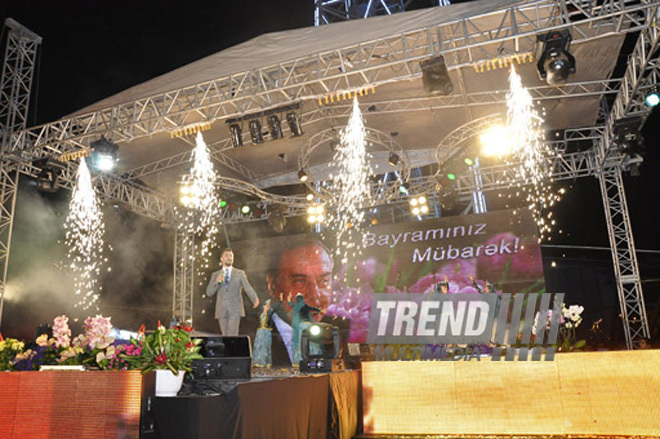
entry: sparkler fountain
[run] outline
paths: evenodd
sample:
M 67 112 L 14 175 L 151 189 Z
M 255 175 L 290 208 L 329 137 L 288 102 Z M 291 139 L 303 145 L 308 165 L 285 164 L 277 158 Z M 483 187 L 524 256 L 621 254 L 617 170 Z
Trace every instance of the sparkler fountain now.
M 552 218 L 551 208 L 560 200 L 560 195 L 564 190 L 554 191 L 551 177 L 552 171 L 547 165 L 547 159 L 554 154 L 549 145 L 543 141 L 544 135 L 543 120 L 534 107 L 532 98 L 529 92 L 523 85 L 520 77 L 512 66 L 509 77 L 510 89 L 507 95 L 507 125 L 508 137 L 511 143 L 511 154 L 507 160 L 510 164 L 515 165 L 516 180 L 526 182 L 517 184 L 525 195 L 526 201 L 539 229 L 539 240 L 543 239 L 550 233 L 555 222 Z
M 364 218 L 364 208 L 369 205 L 370 191 L 368 180 L 371 170 L 367 160 L 366 143 L 366 132 L 362 115 L 357 98 L 354 98 L 352 112 L 347 125 L 340 133 L 341 141 L 334 155 L 334 162 L 337 166 L 337 175 L 331 175 L 335 189 L 336 196 L 334 201 L 336 207 L 334 212 L 330 217 L 330 228 L 336 232 L 336 253 L 344 263 L 349 259 L 361 254 L 362 240 L 361 228 Z
M 202 238 L 197 247 L 201 264 L 197 267 L 199 271 L 209 268 L 211 248 L 215 245 L 217 236 L 219 232 L 220 214 L 220 199 L 217 193 L 216 186 L 217 175 L 211 161 L 210 154 L 201 132 L 197 132 L 196 146 L 193 152 L 192 159 L 193 165 L 189 173 L 183 176 L 181 185 L 182 201 L 186 208 L 182 220 L 177 227 L 184 228 L 186 232 L 197 235 Z
M 78 299 L 75 306 L 84 310 L 97 305 L 101 288 L 99 284 L 99 277 L 103 264 L 108 261 L 103 256 L 104 238 L 105 228 L 102 214 L 85 159 L 81 158 L 77 173 L 76 184 L 73 190 L 68 213 L 65 223 L 68 264 L 74 275 L 74 288 Z

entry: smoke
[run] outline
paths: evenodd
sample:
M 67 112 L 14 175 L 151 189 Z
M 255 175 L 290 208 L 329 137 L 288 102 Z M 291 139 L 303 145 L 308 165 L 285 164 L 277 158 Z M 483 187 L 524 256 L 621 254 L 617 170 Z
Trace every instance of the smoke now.
M 0 331 L 5 335 L 29 339 L 38 325 L 44 323 L 52 324 L 53 318 L 64 313 L 79 322 L 88 316 L 99 313 L 111 317 L 114 325 L 123 329 L 136 329 L 144 322 L 148 328 L 155 328 L 158 320 L 169 322 L 172 306 L 172 231 L 161 228 L 158 222 L 141 217 L 111 205 L 103 208 L 106 225 L 106 241 L 112 250 L 106 253 L 111 271 L 101 273 L 102 292 L 99 311 L 92 309 L 82 311 L 72 305 L 77 302 L 71 273 L 61 269 L 61 261 L 67 260 L 63 225 L 71 193 L 63 190 L 56 194 L 40 194 L 30 180 L 24 179 L 19 186 L 11 245 L 7 287 Z

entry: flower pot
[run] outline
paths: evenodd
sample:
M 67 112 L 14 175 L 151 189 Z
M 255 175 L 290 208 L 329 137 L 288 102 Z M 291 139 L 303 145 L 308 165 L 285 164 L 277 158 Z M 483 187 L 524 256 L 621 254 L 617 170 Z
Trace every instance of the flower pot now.
M 185 373 L 185 371 L 179 371 L 176 375 L 166 368 L 165 370 L 155 370 L 156 374 L 155 391 L 155 396 L 160 397 L 173 397 L 177 395 L 182 386 Z

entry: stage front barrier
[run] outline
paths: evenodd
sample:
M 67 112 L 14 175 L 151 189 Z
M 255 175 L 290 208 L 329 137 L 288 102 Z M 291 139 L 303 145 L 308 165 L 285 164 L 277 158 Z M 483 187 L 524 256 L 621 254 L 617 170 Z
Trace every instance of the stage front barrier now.
M 660 436 L 660 350 L 642 351 L 593 352 L 558 354 L 555 361 L 525 362 L 494 362 L 487 359 L 480 361 L 416 361 L 366 362 L 362 364 L 364 434 L 556 435 L 637 435 Z
M 143 402 L 146 398 L 152 398 L 154 390 L 154 374 L 141 375 L 140 371 L 84 371 L 47 371 L 31 372 L 0 372 L 0 439 L 59 439 L 144 438 L 153 432 L 152 414 L 145 412 L 150 404 Z

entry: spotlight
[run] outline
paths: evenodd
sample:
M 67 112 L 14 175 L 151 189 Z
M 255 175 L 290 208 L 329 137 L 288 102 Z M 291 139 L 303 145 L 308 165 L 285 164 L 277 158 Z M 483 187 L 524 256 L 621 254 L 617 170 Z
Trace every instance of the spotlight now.
M 249 205 L 246 204 L 241 207 L 241 213 L 246 215 L 250 213 L 251 209 Z
M 281 125 L 281 121 L 277 115 L 271 115 L 268 119 L 269 132 L 272 139 L 275 140 L 282 138 L 283 136 Z
M 327 372 L 343 370 L 343 363 L 340 358 L 341 352 L 341 348 L 340 335 L 338 327 L 327 323 L 314 323 L 303 330 L 301 337 L 301 352 L 302 360 L 300 363 L 300 368 L 301 372 Z
M 298 177 L 301 182 L 305 182 L 309 180 L 309 177 L 307 173 L 302 169 L 298 172 Z
M 390 152 L 388 162 L 391 166 L 396 167 L 398 164 L 400 159 L 398 155 L 395 153 L 394 152 Z
M 652 91 L 652 92 L 648 94 L 645 98 L 645 102 L 648 107 L 654 107 L 660 104 L 660 94 L 655 90 Z
M 488 157 L 496 156 L 500 157 L 508 155 L 512 153 L 512 146 L 514 143 L 512 140 L 512 134 L 509 128 L 501 124 L 495 124 L 490 126 L 479 135 L 479 139 L 481 144 L 481 154 Z
M 625 154 L 634 154 L 645 155 L 645 147 L 644 140 L 640 131 L 642 121 L 640 117 L 629 117 L 616 120 L 613 126 L 613 132 L 614 136 L 613 140 L 613 144 L 618 147 L 621 152 Z
M 60 173 L 64 166 L 59 162 L 53 159 L 45 158 L 34 161 L 33 166 L 42 169 L 37 175 L 37 189 L 42 192 L 47 193 L 56 193 L 60 187 L 59 181 Z
M 545 80 L 550 85 L 556 85 L 565 82 L 568 76 L 576 72 L 576 64 L 575 59 L 572 54 L 568 51 L 572 37 L 567 29 L 559 31 L 554 31 L 538 36 L 537 40 L 543 43 L 542 53 L 537 64 L 537 70 L 540 78 Z
M 238 147 L 243 146 L 242 133 L 242 131 L 240 125 L 236 123 L 229 125 L 229 128 L 233 147 Z
M 450 95 L 453 91 L 453 86 L 446 66 L 444 57 L 441 55 L 436 57 L 425 60 L 420 65 L 422 72 L 422 78 L 424 89 L 430 93 L 444 95 Z
M 403 194 L 408 194 L 410 186 L 409 185 L 407 182 L 402 182 L 399 187 L 399 192 Z
M 325 218 L 324 214 L 325 210 L 324 206 L 319 204 L 308 207 L 307 211 L 308 215 L 307 219 L 310 224 L 319 224 L 324 222 Z
M 264 142 L 262 131 L 261 133 L 262 127 L 261 123 L 258 119 L 254 119 L 249 121 L 249 128 L 251 139 L 253 144 L 260 144 Z
M 116 168 L 118 147 L 119 146 L 102 136 L 100 139 L 90 143 L 90 147 L 93 149 L 92 158 L 92 164 L 95 169 L 100 172 L 109 172 Z
M 274 205 L 269 209 L 267 221 L 269 225 L 275 232 L 280 233 L 285 229 L 286 223 L 285 210 L 287 209 L 282 205 L 278 204 Z
M 311 192 L 309 192 L 306 196 L 306 200 L 308 201 L 312 201 L 314 198 L 314 194 Z
M 411 209 L 411 213 L 415 216 L 423 215 L 429 212 L 428 202 L 426 196 L 420 195 L 421 196 L 411 198 L 409 202 Z
M 463 161 L 468 166 L 472 166 L 474 165 L 474 161 L 470 158 L 469 157 L 465 157 Z
M 304 134 L 301 126 L 299 116 L 294 112 L 292 111 L 287 113 L 286 117 L 287 123 L 291 132 L 291 137 L 298 137 Z

